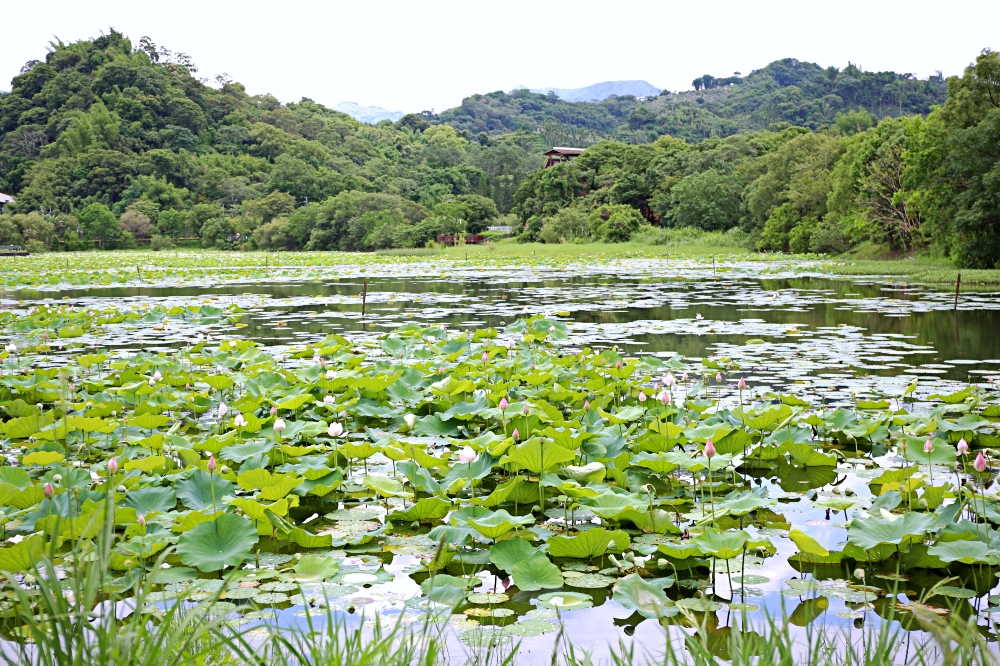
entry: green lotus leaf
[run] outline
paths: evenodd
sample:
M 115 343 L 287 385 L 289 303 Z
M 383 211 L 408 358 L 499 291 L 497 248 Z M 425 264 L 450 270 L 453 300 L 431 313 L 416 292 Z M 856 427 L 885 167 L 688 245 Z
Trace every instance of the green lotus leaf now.
M 911 512 L 901 515 L 894 515 L 890 518 L 871 517 L 866 519 L 854 519 L 848 530 L 848 538 L 850 542 L 859 548 L 865 550 L 874 548 L 880 545 L 888 544 L 903 546 L 923 539 L 927 532 L 937 530 L 938 520 L 936 515 Z
M 251 441 L 243 444 L 226 446 L 221 449 L 219 456 L 221 459 L 228 460 L 238 463 L 242 463 L 249 458 L 261 454 L 266 453 L 274 448 L 274 441 Z
M 250 557 L 252 546 L 258 542 L 258 530 L 248 521 L 234 514 L 224 513 L 219 515 L 213 520 L 201 523 L 181 536 L 178 542 L 177 553 L 184 564 L 195 567 L 204 572 L 217 571 L 229 566 L 238 566 Z
M 430 600 L 451 606 L 456 606 L 464 600 L 470 588 L 478 584 L 478 578 L 464 578 L 438 573 L 423 581 L 420 585 L 422 591 Z
M 720 532 L 709 528 L 693 539 L 703 553 L 721 559 L 731 559 L 742 554 L 749 541 L 749 534 L 742 530 Z
M 386 497 L 412 497 L 413 493 L 405 491 L 403 485 L 397 480 L 384 476 L 378 476 L 370 475 L 365 477 L 362 483 L 362 487 L 374 490 L 379 496 Z
M 526 516 L 513 516 L 504 510 L 500 510 L 488 515 L 467 520 L 467 524 L 471 526 L 481 534 L 487 538 L 495 540 L 520 525 L 530 524 L 534 522 L 534 518 L 530 515 Z
M 829 466 L 836 466 L 837 462 L 836 456 L 820 452 L 808 444 L 804 443 L 785 443 L 779 449 L 779 453 L 786 453 L 790 456 L 792 460 L 806 467 Z
M 386 517 L 386 521 L 421 522 L 431 522 L 442 518 L 454 507 L 452 503 L 436 497 L 421 498 L 414 504 L 405 509 L 398 509 L 393 511 Z
M 771 503 L 769 500 L 752 492 L 746 492 L 739 496 L 719 503 L 718 505 L 728 511 L 728 515 L 741 516 L 756 510 Z
M 614 519 L 625 510 L 645 511 L 648 506 L 648 499 L 637 495 L 618 493 L 609 490 L 601 493 L 597 498 L 585 499 L 583 503 L 589 510 L 603 518 Z
M 677 614 L 678 610 L 672 601 L 667 598 L 663 588 L 643 580 L 639 575 L 633 573 L 626 576 L 615 583 L 613 590 L 613 599 L 627 609 L 637 611 L 645 618 L 670 617 Z
M 188 509 L 199 510 L 224 507 L 223 497 L 235 495 L 235 485 L 217 474 L 210 474 L 201 470 L 195 470 L 191 477 L 174 484 L 177 497 Z
M 927 549 L 928 554 L 939 558 L 942 562 L 949 563 L 957 561 L 966 564 L 987 564 L 993 566 L 1000 564 L 1000 551 L 989 547 L 981 541 L 973 541 L 959 540 L 934 544 Z
M 501 569 L 509 573 L 517 563 L 537 557 L 545 557 L 544 553 L 536 549 L 523 539 L 515 538 L 497 542 L 491 547 L 489 558 L 491 562 Z
M 830 555 L 829 551 L 821 545 L 812 537 L 797 529 L 792 529 L 789 533 L 789 537 L 801 552 L 822 557 L 826 557 Z
M 302 583 L 308 583 L 321 582 L 334 577 L 340 570 L 339 562 L 329 557 L 315 554 L 306 554 L 293 566 L 294 574 L 284 574 L 282 578 Z
M 599 483 L 603 482 L 607 472 L 605 465 L 599 462 L 592 462 L 582 466 L 566 466 L 562 471 L 567 477 L 581 484 Z
M 158 512 L 166 512 L 175 508 L 177 501 L 174 490 L 168 487 L 149 486 L 130 491 L 124 502 L 124 506 L 134 508 L 137 514 L 147 515 Z
M 508 450 L 508 454 L 501 459 L 500 464 L 510 469 L 517 470 L 527 470 L 535 474 L 556 470 L 565 463 L 573 461 L 576 457 L 574 453 L 558 444 L 550 442 L 545 442 L 540 438 L 533 438 Z
M 587 594 L 575 592 L 558 591 L 540 595 L 537 599 L 538 605 L 543 608 L 548 608 L 562 611 L 569 610 L 578 610 L 593 607 L 592 597 Z
M 590 528 L 573 537 L 559 536 L 551 538 L 546 545 L 548 554 L 554 557 L 567 557 L 581 559 L 589 559 L 609 553 L 619 553 L 629 548 L 630 542 L 628 534 L 621 530 L 610 531 L 603 528 Z
M 547 588 L 559 588 L 563 586 L 563 577 L 559 568 L 550 562 L 547 557 L 533 557 L 515 564 L 510 572 L 514 584 L 523 591 L 535 591 Z
M 40 534 L 29 537 L 9 547 L 0 548 L 0 571 L 15 573 L 31 570 L 42 557 L 45 549 L 44 537 Z

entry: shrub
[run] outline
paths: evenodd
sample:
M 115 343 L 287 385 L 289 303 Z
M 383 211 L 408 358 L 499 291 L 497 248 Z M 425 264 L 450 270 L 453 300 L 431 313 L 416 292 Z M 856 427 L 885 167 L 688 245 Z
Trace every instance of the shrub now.
M 790 251 L 796 253 L 804 253 L 809 252 L 811 236 L 815 230 L 818 222 L 813 218 L 805 218 L 798 223 L 788 234 L 788 246 Z
M 154 228 L 151 219 L 141 212 L 133 209 L 129 209 L 124 212 L 119 220 L 119 226 L 124 230 L 130 232 L 135 239 L 144 239 L 150 237 Z
M 816 225 L 810 238 L 809 247 L 810 251 L 818 253 L 842 253 L 847 251 L 850 247 L 851 243 L 847 236 L 836 222 L 824 220 Z
M 627 242 L 631 237 L 633 233 L 637 232 L 645 220 L 636 209 L 624 204 L 601 206 L 590 215 L 590 222 L 591 236 L 595 239 L 610 242 Z
M 152 235 L 150 247 L 154 251 L 158 251 L 171 250 L 175 248 L 173 240 L 168 237 L 157 235 Z
M 49 248 L 43 241 L 37 240 L 30 240 L 25 243 L 25 249 L 32 254 L 39 254 L 48 252 Z
M 234 233 L 231 222 L 227 218 L 219 217 L 206 221 L 201 230 L 201 238 L 202 246 L 207 248 L 228 249 L 233 245 L 229 239 Z
M 586 213 L 578 208 L 564 208 L 546 220 L 539 233 L 540 238 L 546 243 L 555 244 L 569 242 L 576 242 L 589 239 L 591 235 L 590 222 Z

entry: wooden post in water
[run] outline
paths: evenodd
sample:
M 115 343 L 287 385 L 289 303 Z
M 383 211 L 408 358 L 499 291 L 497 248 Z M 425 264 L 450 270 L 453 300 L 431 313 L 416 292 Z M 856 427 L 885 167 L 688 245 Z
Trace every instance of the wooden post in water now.
M 365 315 L 366 308 L 367 286 L 367 279 L 365 277 L 363 287 L 363 298 L 362 317 L 366 316 Z
M 713 276 L 715 276 L 717 275 L 716 270 L 716 260 L 714 256 L 713 257 Z
M 962 274 L 958 273 L 956 281 L 955 296 L 953 310 L 957 312 L 957 307 L 959 296 L 961 281 L 961 275 Z
M 142 279 L 140 267 L 138 264 L 136 267 L 138 277 L 141 282 Z

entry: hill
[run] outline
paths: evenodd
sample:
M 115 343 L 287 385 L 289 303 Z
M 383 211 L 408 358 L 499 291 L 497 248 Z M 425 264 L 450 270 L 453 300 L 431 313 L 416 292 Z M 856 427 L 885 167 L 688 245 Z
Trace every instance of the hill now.
M 402 118 L 404 114 L 398 111 L 389 111 L 380 107 L 374 106 L 361 106 L 354 102 L 341 102 L 334 107 L 334 110 L 348 115 L 363 123 L 372 124 L 376 124 L 383 120 L 388 120 L 394 122 Z
M 662 90 L 643 80 L 630 80 L 628 81 L 609 81 L 590 85 L 585 87 L 569 89 L 550 87 L 545 87 L 529 89 L 532 92 L 542 94 L 553 93 L 562 100 L 571 102 L 590 101 L 602 101 L 612 95 L 623 96 L 645 97 L 658 95 Z M 527 89 L 524 85 L 517 89 Z

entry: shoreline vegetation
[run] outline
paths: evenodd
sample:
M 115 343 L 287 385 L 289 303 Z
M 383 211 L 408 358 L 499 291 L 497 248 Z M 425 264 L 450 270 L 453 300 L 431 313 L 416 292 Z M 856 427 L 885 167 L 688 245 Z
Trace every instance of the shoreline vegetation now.
M 693 243 L 779 253 L 836 255 L 881 246 L 892 254 L 948 258 L 957 268 L 993 269 L 1000 263 L 998 160 L 991 149 L 1000 139 L 1000 54 L 987 49 L 959 77 L 917 79 L 908 74 L 820 66 L 787 58 L 744 76 L 699 76 L 692 91 L 662 94 L 654 98 L 611 97 L 599 103 L 569 102 L 525 91 L 469 96 L 459 108 L 367 125 L 306 98 L 284 105 L 270 95 L 249 95 L 241 84 L 226 76 L 201 81 L 193 57 L 112 30 L 96 39 L 53 44 L 44 61 L 28 61 L 0 99 L 0 191 L 13 197 L 0 219 L 0 245 L 24 245 L 29 251 L 149 248 L 161 251 L 188 244 L 224 250 L 418 251 L 444 236 L 505 233 L 524 243 L 635 243 L 678 248 Z M 543 168 L 543 153 L 555 145 L 586 148 L 574 159 Z

